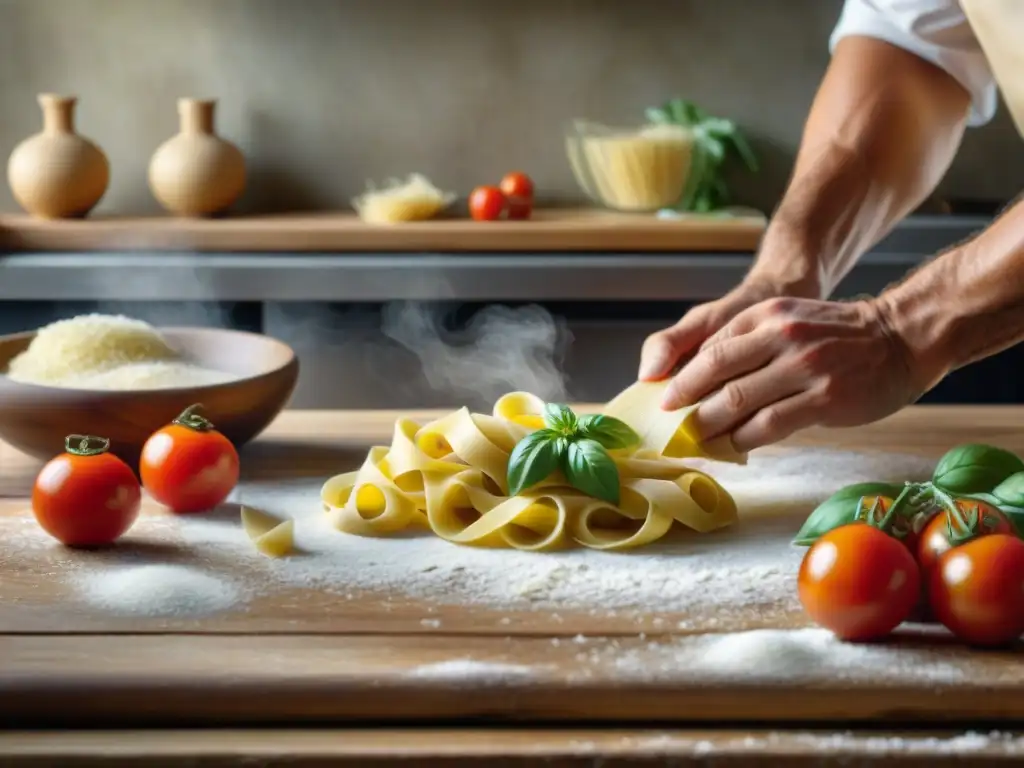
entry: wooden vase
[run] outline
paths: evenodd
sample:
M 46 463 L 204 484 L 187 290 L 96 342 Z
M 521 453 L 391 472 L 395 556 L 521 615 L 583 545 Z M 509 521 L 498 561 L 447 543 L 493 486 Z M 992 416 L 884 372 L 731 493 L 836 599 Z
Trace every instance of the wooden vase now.
M 165 209 L 180 216 L 199 217 L 222 213 L 236 201 L 245 189 L 246 173 L 244 156 L 236 146 L 216 135 L 214 128 L 215 100 L 179 99 L 180 132 L 157 149 L 149 165 L 149 185 L 154 196 Z
M 43 130 L 20 143 L 11 154 L 8 164 L 8 181 L 14 198 L 23 209 L 32 215 L 52 219 L 85 217 L 105 194 L 110 178 L 109 162 L 102 150 L 91 141 L 74 132 L 75 97 L 41 94 L 37 98 L 43 114 Z

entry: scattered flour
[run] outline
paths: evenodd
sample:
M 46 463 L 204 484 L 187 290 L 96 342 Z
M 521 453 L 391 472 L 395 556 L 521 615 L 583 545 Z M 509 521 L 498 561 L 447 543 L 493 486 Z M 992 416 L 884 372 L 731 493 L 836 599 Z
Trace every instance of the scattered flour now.
M 190 567 L 178 565 L 152 564 L 137 566 L 119 566 L 89 573 L 79 586 L 79 594 L 86 603 L 114 613 L 141 616 L 188 616 L 212 614 L 231 608 L 239 599 L 238 589 L 229 582 Z
M 808 628 L 792 630 L 765 629 L 724 634 L 682 637 L 663 643 L 649 643 L 640 648 L 622 649 L 615 653 L 614 664 L 624 674 L 636 676 L 667 677 L 679 675 L 766 681 L 791 681 L 812 675 L 818 679 L 824 673 L 836 680 L 871 680 L 886 681 L 897 675 L 901 681 L 954 682 L 964 678 L 963 668 L 942 659 L 933 649 L 890 643 L 879 645 L 846 643 L 838 640 L 827 630 Z M 601 651 L 597 651 L 593 663 L 599 663 Z
M 475 661 L 471 659 L 455 659 L 448 661 L 414 667 L 408 672 L 406 676 L 424 679 L 464 682 L 478 682 L 482 680 L 499 680 L 518 677 L 533 676 L 539 668 L 521 665 Z
M 746 467 L 693 462 L 711 471 L 737 499 L 742 520 L 730 529 L 707 534 L 679 531 L 641 552 L 613 553 L 579 549 L 545 554 L 459 547 L 422 532 L 388 538 L 360 538 L 333 531 L 318 506 L 319 481 L 283 484 L 250 484 L 238 490 L 238 501 L 275 513 L 296 517 L 296 543 L 308 556 L 261 563 L 274 580 L 345 594 L 365 590 L 455 604 L 472 604 L 493 607 L 586 610 L 610 615 L 617 610 L 685 612 L 704 618 L 735 606 L 798 608 L 793 583 L 803 551 L 789 542 L 809 510 L 843 484 L 872 479 L 900 480 L 927 477 L 931 463 L 916 457 L 860 454 L 820 450 L 755 454 Z M 212 546 L 238 548 L 251 561 L 251 545 L 233 520 L 228 524 L 183 518 L 180 535 L 196 547 Z
M 811 508 L 844 484 L 873 479 L 895 481 L 926 478 L 931 468 L 929 461 L 904 455 L 864 454 L 816 449 L 756 452 L 746 467 L 693 461 L 710 472 L 737 498 L 741 519 L 733 528 L 708 534 L 678 531 L 653 546 L 627 554 L 578 549 L 551 554 L 459 547 L 422 532 L 386 538 L 361 538 L 332 530 L 318 502 L 322 478 L 240 485 L 224 510 L 206 515 L 143 519 L 131 534 L 143 542 L 172 542 L 183 550 L 173 561 L 191 567 L 162 565 L 159 549 L 142 553 L 128 564 L 148 566 L 111 572 L 112 565 L 126 564 L 118 552 L 71 562 L 60 570 L 88 574 L 82 586 L 83 598 L 100 608 L 151 616 L 229 610 L 262 593 L 299 588 L 319 590 L 347 601 L 368 592 L 379 595 L 384 607 L 412 599 L 434 604 L 476 605 L 493 609 L 585 611 L 595 616 L 649 616 L 653 613 L 683 613 L 687 621 L 661 622 L 668 629 L 697 625 L 728 630 L 739 606 L 757 612 L 799 611 L 793 584 L 803 551 L 789 541 Z M 302 555 L 274 560 L 258 556 L 238 522 L 238 502 L 296 519 L 296 544 Z M 50 547 L 54 544 L 31 523 L 19 528 L 2 519 L 22 548 Z
M 982 752 L 999 755 L 1019 755 L 1024 753 L 1024 736 L 996 731 L 986 733 L 971 731 L 954 735 L 932 735 L 882 736 L 850 732 L 836 733 L 810 731 L 794 733 L 769 733 L 713 741 L 672 733 L 650 733 L 637 736 L 624 736 L 616 742 L 578 740 L 571 743 L 575 752 L 585 754 L 593 754 L 618 750 L 643 750 L 652 753 L 685 753 L 704 756 L 761 753 L 766 749 L 785 749 L 794 753 L 822 753 L 841 760 L 842 753 L 881 755 L 893 754 L 908 755 L 970 755 Z

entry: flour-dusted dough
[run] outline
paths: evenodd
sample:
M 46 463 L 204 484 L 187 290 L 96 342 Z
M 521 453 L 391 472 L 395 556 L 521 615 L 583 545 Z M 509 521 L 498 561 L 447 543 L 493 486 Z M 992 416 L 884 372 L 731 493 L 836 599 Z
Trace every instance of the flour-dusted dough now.
M 624 421 L 640 434 L 642 441 L 638 450 L 646 450 L 670 458 L 704 457 L 737 464 L 747 464 L 747 454 L 736 451 L 728 435 L 703 443 L 691 423 L 691 418 L 698 406 L 692 405 L 670 412 L 661 409 L 660 404 L 670 379 L 657 382 L 637 382 L 622 392 L 606 405 L 604 413 Z
M 622 550 L 649 544 L 665 535 L 675 522 L 704 533 L 734 523 L 738 511 L 732 497 L 710 476 L 686 466 L 680 455 L 673 457 L 658 449 L 649 411 L 637 405 L 643 393 L 624 400 L 629 424 L 646 436 L 644 445 L 637 451 L 610 451 L 621 475 L 621 501 L 617 507 L 572 489 L 558 472 L 518 496 L 507 497 L 507 469 L 510 453 L 521 438 L 543 426 L 543 402 L 532 394 L 517 392 L 499 398 L 491 415 L 471 413 L 466 407 L 423 426 L 403 418 L 396 422 L 391 447 L 372 447 L 361 469 L 330 478 L 322 489 L 321 498 L 334 526 L 342 532 L 365 536 L 385 535 L 420 526 L 453 543 L 540 551 L 560 548 L 574 543 L 595 549 Z M 675 420 L 674 432 L 680 430 L 680 420 Z M 664 444 L 673 445 L 670 435 Z
M 294 521 L 290 519 L 283 521 L 262 511 L 242 505 L 241 510 L 241 518 L 243 529 L 258 551 L 266 556 L 275 558 L 284 556 L 292 553 L 294 548 Z

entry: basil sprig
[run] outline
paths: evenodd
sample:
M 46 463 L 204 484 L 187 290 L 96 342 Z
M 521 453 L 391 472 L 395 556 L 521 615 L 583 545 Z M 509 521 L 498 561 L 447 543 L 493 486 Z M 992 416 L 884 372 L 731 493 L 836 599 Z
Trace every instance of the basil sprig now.
M 895 526 L 901 530 L 918 530 L 924 520 L 944 510 L 954 517 L 965 536 L 973 535 L 975 528 L 986 520 L 972 519 L 970 510 L 966 513 L 959 511 L 956 500 L 984 502 L 1000 510 L 1010 521 L 1019 535 L 1024 536 L 1024 461 L 1012 452 L 993 446 L 981 444 L 965 444 L 954 447 L 938 461 L 930 482 L 905 484 L 904 488 L 884 483 L 861 483 L 841 489 L 823 502 L 812 512 L 794 539 L 795 545 L 808 546 L 832 529 L 864 519 L 863 500 L 879 496 L 900 501 L 895 506 L 895 516 L 904 519 L 902 525 L 898 519 Z
M 886 497 L 894 500 L 902 489 L 897 485 L 886 483 L 869 482 L 855 484 L 842 488 L 820 504 L 810 515 L 795 537 L 793 543 L 799 546 L 809 546 L 819 538 L 832 530 L 858 521 L 862 510 L 861 500 L 866 497 Z
M 741 160 L 750 172 L 756 172 L 759 166 L 756 156 L 746 139 L 732 120 L 714 117 L 690 101 L 675 97 L 659 107 L 646 109 L 646 117 L 651 123 L 677 125 L 690 129 L 694 137 L 694 148 L 690 172 L 686 188 L 675 208 L 703 213 L 727 206 L 730 202 L 730 193 L 723 177 L 723 169 L 730 156 L 734 155 Z
M 940 460 L 933 473 L 932 482 L 945 491 L 958 494 L 990 493 L 997 486 L 1016 473 L 1024 472 L 1024 461 L 1010 451 L 989 445 L 977 444 L 965 444 L 951 449 Z
M 517 443 L 510 456 L 507 477 L 510 495 L 515 495 L 545 479 L 557 470 L 561 470 L 570 485 L 586 494 L 617 505 L 620 499 L 620 481 L 618 469 L 607 450 L 629 448 L 640 442 L 640 436 L 623 421 L 604 415 L 586 415 L 578 418 L 568 406 L 550 403 L 544 407 L 544 428 L 531 433 Z

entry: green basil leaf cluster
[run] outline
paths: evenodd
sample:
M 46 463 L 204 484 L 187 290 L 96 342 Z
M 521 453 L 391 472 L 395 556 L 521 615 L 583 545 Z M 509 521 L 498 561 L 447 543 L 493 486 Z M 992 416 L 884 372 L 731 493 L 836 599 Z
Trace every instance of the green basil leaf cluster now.
M 953 497 L 975 499 L 996 507 L 1006 515 L 1020 534 L 1024 537 L 1024 461 L 1012 452 L 993 446 L 981 444 L 964 444 L 953 448 L 942 457 L 936 466 L 930 483 L 920 486 L 927 497 L 929 486 Z M 885 496 L 896 499 L 902 490 L 901 486 L 884 483 L 861 483 L 841 489 L 814 510 L 795 537 L 794 544 L 808 546 L 830 530 L 856 521 L 860 510 L 860 499 L 865 496 Z M 906 511 L 913 513 L 913 507 L 908 507 Z
M 1001 448 L 980 444 L 965 444 L 953 448 L 941 458 L 934 471 L 932 481 L 937 487 L 951 494 L 967 495 L 993 492 L 995 488 L 1015 474 L 1024 472 L 1024 462 L 1016 454 Z
M 883 496 L 895 499 L 903 490 L 902 486 L 877 482 L 866 482 L 843 487 L 819 505 L 807 519 L 794 539 L 793 543 L 802 546 L 808 546 L 827 533 L 839 527 L 856 522 L 859 511 L 861 499 L 866 496 Z
M 694 137 L 694 146 L 687 186 L 675 208 L 698 212 L 709 212 L 727 206 L 732 199 L 724 177 L 724 167 L 730 156 L 735 156 L 752 172 L 756 172 L 759 166 L 758 161 L 750 145 L 733 121 L 712 116 L 692 102 L 679 98 L 674 98 L 660 106 L 646 110 L 646 118 L 653 123 L 677 125 L 691 129 Z
M 970 494 L 968 498 L 983 501 L 997 508 L 1004 514 L 1014 527 L 1019 536 L 1024 537 L 1024 472 L 1017 472 L 1007 478 L 1000 483 L 989 493 L 978 493 Z
M 1018 508 L 1024 509 L 1024 472 L 1018 472 L 1009 476 L 997 485 L 992 491 L 992 495 L 998 499 L 1001 503 Z
M 618 469 L 608 451 L 630 447 L 640 442 L 640 437 L 623 421 L 604 415 L 590 415 L 578 417 L 565 405 L 549 403 L 544 408 L 545 427 L 530 434 L 518 442 L 510 457 L 507 476 L 510 495 L 515 495 L 547 478 L 557 470 L 561 470 L 569 484 L 580 491 L 613 504 L 618 504 L 620 499 L 620 481 Z

